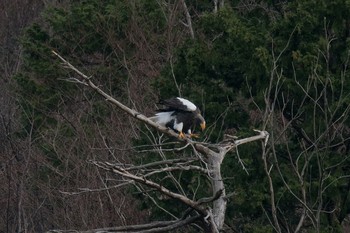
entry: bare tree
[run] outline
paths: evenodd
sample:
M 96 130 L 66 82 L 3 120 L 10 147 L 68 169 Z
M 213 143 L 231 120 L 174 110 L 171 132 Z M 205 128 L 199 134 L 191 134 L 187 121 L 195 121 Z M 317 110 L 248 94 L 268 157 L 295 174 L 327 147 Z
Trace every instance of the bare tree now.
M 190 13 L 186 3 L 185 0 L 181 0 L 181 2 L 183 6 L 185 12 L 186 20 L 187 23 L 185 24 L 184 25 L 189 28 L 190 34 L 192 39 L 196 38 L 195 37 L 194 32 L 192 25 L 192 21 Z
M 26 231 L 30 220 L 26 212 L 28 196 L 26 184 L 33 151 L 30 146 L 31 142 L 31 131 L 26 139 L 20 139 L 16 135 L 22 126 L 18 116 L 20 111 L 17 104 L 18 98 L 17 93 L 14 91 L 16 83 L 13 77 L 19 71 L 22 61 L 22 48 L 18 46 L 21 30 L 33 21 L 41 11 L 43 7 L 42 1 L 13 1 L 5 0 L 0 2 L 0 70 L 1 74 L 0 81 L 0 175 L 0 227 L 2 232 L 15 232 Z M 29 132 L 32 127 L 27 127 Z
M 224 158 L 229 151 L 233 150 L 239 145 L 258 140 L 265 140 L 262 146 L 265 147 L 268 139 L 269 134 L 265 131 L 257 131 L 259 135 L 238 140 L 228 134 L 222 142 L 215 144 L 194 141 L 190 139 L 180 139 L 176 133 L 169 129 L 163 127 L 152 121 L 144 115 L 124 105 L 94 84 L 92 77 L 89 77 L 72 65 L 57 53 L 52 51 L 63 63 L 65 67 L 75 72 L 79 77 L 66 78 L 66 81 L 74 82 L 91 88 L 98 93 L 109 102 L 132 117 L 155 129 L 160 133 L 176 139 L 184 146 L 167 149 L 172 150 L 181 151 L 188 147 L 192 149 L 194 156 L 178 159 L 164 159 L 160 161 L 147 164 L 138 165 L 117 163 L 106 161 L 91 160 L 92 164 L 119 177 L 122 182 L 117 185 L 133 184 L 140 190 L 147 195 L 146 189 L 155 190 L 163 197 L 175 200 L 187 207 L 187 209 L 182 216 L 172 216 L 176 220 L 151 223 L 149 224 L 107 228 L 91 230 L 86 232 L 100 232 L 98 231 L 111 232 L 125 231 L 132 232 L 164 232 L 191 224 L 205 232 L 218 232 L 223 229 L 227 202 L 226 200 L 227 196 L 224 183 L 221 172 L 221 166 Z M 185 193 L 173 191 L 151 178 L 156 174 L 165 173 L 173 179 L 172 171 L 190 170 L 199 172 L 205 175 L 211 181 L 211 196 L 205 197 L 199 199 L 187 197 Z M 161 153 L 165 150 L 165 144 L 161 142 L 153 145 L 153 149 Z M 157 201 L 150 196 L 147 196 L 152 199 L 156 205 Z M 162 209 L 171 215 L 170 210 Z M 179 183 L 179 189 L 183 189 Z
M 338 201 L 328 199 L 329 191 L 338 182 L 343 184 L 337 189 L 343 189 L 345 193 L 349 193 L 350 176 L 348 172 L 339 172 L 339 170 L 348 168 L 349 154 L 350 128 L 346 123 L 350 116 L 350 105 L 343 105 L 350 93 L 344 92 L 349 56 L 342 72 L 336 83 L 330 74 L 329 65 L 331 53 L 330 49 L 335 37 L 328 34 L 325 22 L 325 39 L 327 43 L 324 51 L 320 50 L 312 68 L 312 72 L 307 79 L 300 78 L 294 73 L 295 92 L 302 93 L 299 99 L 286 91 L 284 87 L 284 70 L 278 66 L 279 60 L 289 45 L 289 41 L 278 55 L 273 54 L 273 63 L 270 75 L 270 85 L 265 94 L 265 102 L 266 106 L 263 121 L 270 133 L 270 140 L 269 147 L 263 151 L 262 157 L 265 173 L 268 179 L 270 198 L 271 211 L 266 211 L 271 224 L 276 232 L 300 232 L 304 229 L 312 229 L 316 232 L 322 232 L 322 215 L 327 214 L 331 225 L 335 222 L 342 222 L 346 216 L 339 213 L 346 212 L 345 204 L 348 198 L 347 194 L 340 197 Z M 290 216 L 282 212 L 283 194 L 278 195 L 276 190 L 282 187 L 276 183 L 275 179 L 280 179 L 283 185 L 282 189 L 286 190 L 295 202 L 295 209 L 291 211 Z M 321 67 L 326 67 L 323 77 L 316 71 Z M 295 223 L 287 222 L 295 215 Z M 297 138 L 296 143 L 290 144 L 293 137 Z M 287 160 L 290 169 L 284 169 Z M 298 147 L 297 150 L 290 148 L 294 146 Z M 304 112 L 308 109 L 309 116 Z M 281 157 L 281 147 L 284 152 Z
M 214 6 L 214 12 L 216 13 L 218 10 L 219 9 L 224 7 L 224 0 L 213 0 Z

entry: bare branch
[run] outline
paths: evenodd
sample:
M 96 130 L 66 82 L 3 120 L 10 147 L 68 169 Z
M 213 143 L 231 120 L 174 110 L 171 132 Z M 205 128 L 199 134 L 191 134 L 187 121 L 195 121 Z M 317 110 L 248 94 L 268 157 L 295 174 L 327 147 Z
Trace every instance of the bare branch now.
M 100 232 L 98 233 L 105 232 L 103 233 L 113 232 L 117 232 L 140 233 L 146 233 L 167 232 L 192 223 L 200 219 L 200 215 L 196 215 L 188 218 L 175 220 L 171 221 L 153 222 L 153 223 L 137 225 L 133 225 L 117 227 L 111 227 L 89 230 L 85 231 L 67 230 L 51 230 L 46 233 L 95 233 Z
M 192 24 L 191 16 L 190 14 L 187 6 L 185 0 L 181 0 L 185 13 L 186 17 L 187 24 L 185 25 L 189 28 L 191 37 L 193 39 L 195 38 L 193 29 Z
M 87 84 L 89 86 L 98 93 L 102 96 L 109 102 L 110 102 L 131 116 L 158 130 L 159 131 L 170 136 L 178 138 L 178 136 L 175 132 L 156 123 L 151 120 L 142 114 L 134 110 L 129 108 L 121 103 L 111 96 L 109 95 L 97 86 L 91 81 L 91 77 L 89 77 L 80 71 L 70 63 L 64 59 L 64 58 L 54 51 L 51 52 L 58 57 L 64 64 L 66 67 L 72 70 L 77 73 L 80 77 L 82 77 Z
M 133 180 L 137 182 L 148 186 L 152 188 L 154 188 L 165 195 L 180 201 L 198 211 L 200 214 L 205 215 L 207 214 L 205 209 L 204 208 L 199 206 L 198 203 L 182 195 L 173 192 L 157 183 L 154 182 L 143 177 L 140 177 L 130 173 L 124 169 L 116 166 L 108 162 L 93 162 L 95 165 L 103 169 L 111 171 L 116 174 L 118 174 L 126 178 Z
M 198 166 L 190 165 L 186 166 L 178 165 L 179 166 L 170 167 L 160 168 L 152 172 L 145 174 L 144 177 L 147 177 L 156 174 L 166 172 L 168 172 L 180 170 L 188 170 L 186 171 L 192 170 L 196 170 L 201 172 L 205 174 L 206 174 L 211 171 L 208 171 L 208 170 Z
M 128 171 L 143 169 L 156 166 L 163 165 L 170 165 L 182 163 L 190 163 L 199 160 L 196 158 L 179 158 L 181 159 L 176 159 L 166 160 L 158 161 L 151 163 L 141 165 L 137 166 L 133 166 L 129 168 L 124 169 Z
M 122 186 L 131 184 L 134 181 L 126 181 L 126 182 L 116 185 L 108 187 L 98 188 L 99 189 L 82 188 L 78 189 L 81 191 L 74 192 L 60 191 L 59 192 L 65 195 L 79 195 L 84 193 L 93 192 L 97 192 L 106 191 L 111 189 L 118 188 L 122 187 Z

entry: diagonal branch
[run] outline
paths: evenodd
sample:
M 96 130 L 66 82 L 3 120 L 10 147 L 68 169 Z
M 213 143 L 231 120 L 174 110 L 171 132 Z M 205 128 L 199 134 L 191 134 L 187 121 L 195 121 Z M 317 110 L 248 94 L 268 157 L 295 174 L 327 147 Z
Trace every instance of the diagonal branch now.
M 103 169 L 111 171 L 116 174 L 118 174 L 122 176 L 131 180 L 133 180 L 141 184 L 143 184 L 149 187 L 154 188 L 159 191 L 165 195 L 180 201 L 181 202 L 194 209 L 199 213 L 204 216 L 206 216 L 207 212 L 205 208 L 204 208 L 199 205 L 200 203 L 194 201 L 182 195 L 173 192 L 161 185 L 152 181 L 147 179 L 144 177 L 137 176 L 131 173 L 120 167 L 115 166 L 111 163 L 107 162 L 96 162 L 98 161 L 92 163 Z
M 161 132 L 173 137 L 178 137 L 178 135 L 174 132 L 154 122 L 148 118 L 144 115 L 124 105 L 108 94 L 101 89 L 97 86 L 91 81 L 91 77 L 89 77 L 83 73 L 66 60 L 56 52 L 52 51 L 53 54 L 55 55 L 63 62 L 64 66 L 72 70 L 78 74 L 79 76 L 83 78 L 84 82 L 85 83 L 94 90 L 102 96 L 109 102 L 113 104 L 131 116 L 155 128 Z
M 154 128 L 162 133 L 166 134 L 169 136 L 177 138 L 177 140 L 187 142 L 185 143 L 193 144 L 196 150 L 201 153 L 208 156 L 209 155 L 215 153 L 215 152 L 201 144 L 193 141 L 188 138 L 183 139 L 178 137 L 178 134 L 168 128 L 162 126 L 149 119 L 149 118 L 133 109 L 127 107 L 105 92 L 97 86 L 92 82 L 91 77 L 87 76 L 66 60 L 60 55 L 57 52 L 53 51 L 51 52 L 60 59 L 65 67 L 77 73 L 84 80 L 76 83 L 84 83 L 84 85 L 88 85 L 90 87 L 103 97 L 109 102 L 116 106 L 131 116 Z

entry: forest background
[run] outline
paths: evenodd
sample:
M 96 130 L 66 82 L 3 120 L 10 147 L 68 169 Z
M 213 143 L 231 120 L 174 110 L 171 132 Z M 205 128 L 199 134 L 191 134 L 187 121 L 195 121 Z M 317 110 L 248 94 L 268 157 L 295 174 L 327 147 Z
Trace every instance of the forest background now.
M 350 50 L 350 0 L 307 0 L 303 1 L 257 0 L 196 1 L 176 0 L 84 0 L 79 1 L 3 0 L 0 4 L 0 107 L 0 232 L 42 232 L 54 229 L 66 229 L 84 230 L 145 223 L 153 221 L 170 220 L 184 212 L 184 206 L 152 190 L 147 190 L 139 186 L 118 186 L 120 178 L 94 165 L 91 161 L 107 161 L 123 164 L 143 164 L 171 157 L 180 158 L 197 156 L 190 150 L 170 151 L 165 154 L 155 153 L 147 146 L 170 142 L 144 125 L 108 103 L 92 90 L 73 82 L 75 76 L 64 68 L 52 51 L 56 51 L 89 76 L 104 90 L 124 104 L 148 116 L 153 115 L 158 99 L 176 96 L 186 97 L 198 105 L 206 119 L 208 128 L 198 140 L 213 143 L 224 142 L 226 134 L 243 138 L 254 134 L 253 129 L 267 130 L 270 134 L 267 150 L 263 150 L 260 141 L 245 145 L 227 155 L 222 165 L 227 204 L 224 232 L 349 232 L 350 220 L 350 129 L 349 125 L 350 79 L 348 70 Z M 171 186 L 165 174 L 154 179 L 191 198 L 203 197 L 208 194 L 208 182 L 204 176 L 191 170 L 171 173 L 178 186 Z M 201 226 L 185 226 L 177 232 L 201 231 Z

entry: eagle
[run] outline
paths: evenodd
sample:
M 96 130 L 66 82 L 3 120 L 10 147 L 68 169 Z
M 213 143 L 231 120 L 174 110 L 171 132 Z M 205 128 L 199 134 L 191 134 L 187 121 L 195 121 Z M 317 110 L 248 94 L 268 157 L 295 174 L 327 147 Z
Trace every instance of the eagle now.
M 192 133 L 196 125 L 200 125 L 202 131 L 206 128 L 206 123 L 198 107 L 190 101 L 186 99 L 179 97 L 175 97 L 168 99 L 159 101 L 159 103 L 165 107 L 162 109 L 158 109 L 156 114 L 152 117 L 150 119 L 164 127 L 170 128 L 171 129 L 178 133 L 180 138 L 185 138 L 185 135 L 189 135 L 189 137 L 196 137 L 196 135 Z

